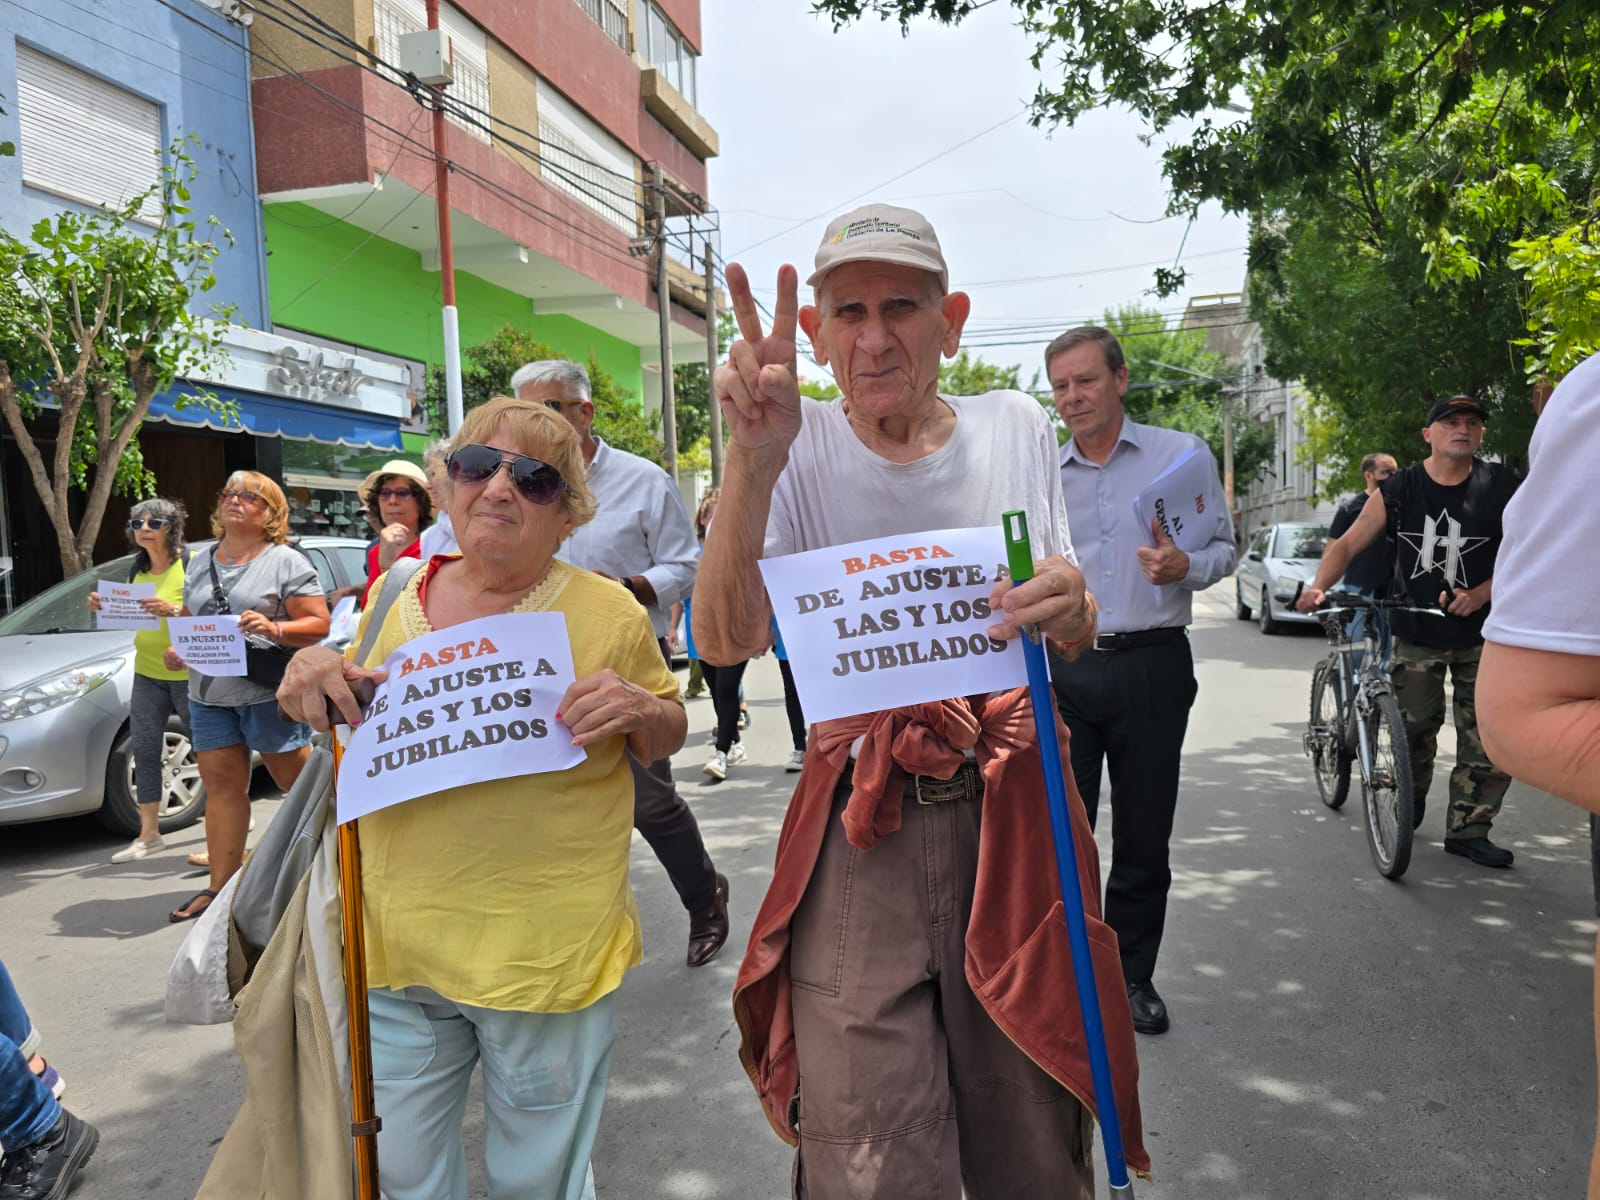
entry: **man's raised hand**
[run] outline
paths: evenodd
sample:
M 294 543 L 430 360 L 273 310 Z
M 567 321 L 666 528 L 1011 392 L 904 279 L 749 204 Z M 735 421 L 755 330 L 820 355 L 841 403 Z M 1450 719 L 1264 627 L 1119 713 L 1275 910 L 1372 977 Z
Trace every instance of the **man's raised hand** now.
M 741 336 L 732 343 L 727 362 L 717 367 L 712 384 L 733 444 L 749 449 L 786 450 L 798 434 L 801 422 L 801 404 L 796 371 L 796 332 L 798 305 L 798 279 L 796 269 L 787 264 L 780 268 L 772 330 L 764 334 L 746 273 L 738 264 L 728 264 L 726 278 L 732 308 Z

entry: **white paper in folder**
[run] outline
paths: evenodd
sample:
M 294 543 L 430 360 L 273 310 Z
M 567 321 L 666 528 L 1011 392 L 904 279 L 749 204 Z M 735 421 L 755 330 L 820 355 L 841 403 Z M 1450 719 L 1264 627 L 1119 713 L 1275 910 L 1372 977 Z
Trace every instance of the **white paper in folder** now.
M 1209 457 L 1193 447 L 1137 495 L 1133 505 L 1144 530 L 1151 530 L 1152 522 L 1158 523 L 1172 541 L 1187 554 L 1206 546 L 1215 522 L 1202 521 L 1212 472 Z

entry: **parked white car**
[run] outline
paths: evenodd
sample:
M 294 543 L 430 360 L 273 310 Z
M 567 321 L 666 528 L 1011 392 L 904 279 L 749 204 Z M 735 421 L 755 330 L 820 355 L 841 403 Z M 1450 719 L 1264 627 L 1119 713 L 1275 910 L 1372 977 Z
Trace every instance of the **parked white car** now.
M 1236 616 L 1241 620 L 1256 619 L 1262 634 L 1278 634 L 1282 622 L 1311 623 L 1317 621 L 1316 615 L 1297 613 L 1293 607 L 1293 599 L 1301 584 L 1309 585 L 1315 576 L 1329 533 L 1328 525 L 1308 523 L 1282 523 L 1263 528 L 1252 535 L 1235 573 L 1236 589 Z

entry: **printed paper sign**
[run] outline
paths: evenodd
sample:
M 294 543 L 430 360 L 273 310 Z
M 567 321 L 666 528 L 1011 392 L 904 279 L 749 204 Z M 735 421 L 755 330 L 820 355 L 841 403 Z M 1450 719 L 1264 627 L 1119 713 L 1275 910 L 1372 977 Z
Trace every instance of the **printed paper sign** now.
M 172 645 L 187 666 L 205 675 L 219 677 L 240 677 L 246 674 L 244 635 L 238 630 L 238 617 L 229 613 L 209 616 L 168 618 L 168 631 Z
M 149 582 L 137 583 L 100 580 L 97 585 L 100 607 L 96 615 L 98 629 L 126 629 L 146 631 L 160 629 L 161 618 L 147 613 L 140 605 L 141 600 L 155 598 L 157 585 Z
M 555 718 L 556 709 L 576 677 L 565 618 L 561 613 L 520 613 L 481 618 L 416 638 L 396 649 L 383 664 L 389 678 L 378 686 L 365 720 L 351 733 L 337 781 L 337 819 L 342 823 L 395 804 L 465 784 L 567 769 L 585 760 L 585 749 L 572 746 L 570 731 Z
M 807 719 L 817 721 L 1025 685 L 1026 668 L 1020 642 L 992 640 L 985 630 L 993 624 L 988 597 L 997 581 L 1006 577 L 1004 535 L 998 523 L 992 528 L 964 529 L 885 537 L 762 561 L 760 565 Z
M 1216 529 L 1215 520 L 1202 520 L 1206 505 L 1206 495 L 1215 478 L 1209 459 L 1196 448 L 1192 448 L 1135 497 L 1134 509 L 1143 529 L 1148 534 L 1156 521 L 1177 547 L 1187 553 L 1203 549 Z

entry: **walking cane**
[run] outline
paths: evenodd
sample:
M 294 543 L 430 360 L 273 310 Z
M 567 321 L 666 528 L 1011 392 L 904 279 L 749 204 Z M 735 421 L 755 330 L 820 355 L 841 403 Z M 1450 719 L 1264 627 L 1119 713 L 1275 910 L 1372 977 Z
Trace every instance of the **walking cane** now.
M 367 986 L 359 835 L 355 820 L 338 825 L 338 859 L 341 889 L 344 976 L 347 1006 L 352 1099 L 351 1133 L 354 1139 L 356 1200 L 379 1200 L 379 1181 L 377 1135 L 382 1123 L 375 1113 L 375 1106 Z M 349 726 L 333 725 L 332 746 L 335 795 L 332 801 L 337 814 L 336 786 Z
M 1113 1200 L 1132 1200 L 1133 1190 L 1129 1179 L 1080 887 L 1063 768 L 1054 722 L 1054 706 L 1043 642 L 1036 626 L 1026 626 L 1023 644 L 1031 702 L 1048 802 L 1057 867 L 1098 1116 L 1102 1131 Z M 1019 584 L 1033 578 L 1033 560 L 1025 511 L 1003 513 L 1008 569 L 1013 581 Z

